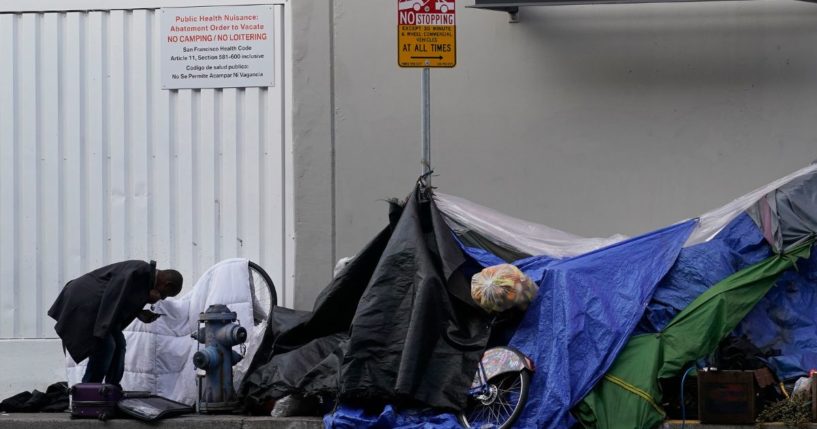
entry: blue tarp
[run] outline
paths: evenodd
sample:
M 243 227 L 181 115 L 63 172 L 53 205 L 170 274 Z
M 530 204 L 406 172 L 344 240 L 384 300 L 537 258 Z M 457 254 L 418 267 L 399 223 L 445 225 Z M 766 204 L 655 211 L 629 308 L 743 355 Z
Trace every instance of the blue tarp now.
M 672 318 L 702 293 L 715 284 L 738 271 L 751 265 L 758 263 L 771 255 L 771 250 L 757 226 L 748 215 L 742 214 L 734 220 L 710 241 L 685 248 L 681 251 L 677 260 L 667 275 L 659 284 L 635 333 L 653 333 L 662 331 Z
M 781 379 L 792 379 L 807 374 L 808 370 L 817 367 L 817 310 L 817 251 L 808 260 L 799 262 L 796 270 L 787 271 L 770 291 L 736 329 L 735 335 L 746 335 L 753 344 L 765 352 L 780 350 L 780 355 L 769 359 L 768 364 Z M 748 215 L 744 214 L 735 219 L 712 240 L 682 250 L 676 263 L 657 288 L 637 329 L 637 333 L 659 332 L 679 312 L 709 287 L 738 271 L 763 260 L 771 255 L 771 249 L 753 220 Z
M 456 240 L 465 253 L 474 260 L 477 264 L 483 268 L 501 264 L 510 263 L 516 266 L 535 282 L 539 284 L 546 268 L 551 264 L 560 260 L 546 255 L 533 256 L 513 261 L 506 261 L 487 250 L 479 248 L 466 246 L 458 239 Z
M 808 371 L 817 368 L 817 307 L 817 252 L 812 252 L 811 257 L 798 263 L 796 268 L 785 272 L 770 291 L 741 323 L 735 331 L 735 335 L 746 335 L 754 345 L 765 351 L 775 349 L 780 351 L 780 356 L 770 357 L 768 363 L 781 379 L 787 380 L 807 375 Z
M 391 428 L 398 429 L 462 429 L 455 415 L 448 413 L 441 414 L 433 411 L 419 411 L 413 410 L 397 411 L 392 405 L 387 405 L 379 415 L 366 414 L 363 410 L 341 405 L 333 413 L 327 415 L 323 418 L 325 429 L 387 429 Z
M 544 257 L 538 264 L 535 258 L 529 258 L 520 268 L 540 283 L 539 292 L 509 344 L 532 358 L 536 366 L 532 379 L 528 402 L 515 426 L 522 428 L 568 428 L 572 422 L 569 409 L 585 396 L 610 366 L 634 329 L 661 278 L 669 271 L 696 222 L 688 221 L 573 258 L 556 261 Z M 542 266 L 546 266 L 542 276 L 536 277 Z
M 481 248 L 465 246 L 455 235 L 455 239 L 465 253 L 484 268 L 491 266 L 510 262 L 511 261 L 506 261 L 490 252 Z

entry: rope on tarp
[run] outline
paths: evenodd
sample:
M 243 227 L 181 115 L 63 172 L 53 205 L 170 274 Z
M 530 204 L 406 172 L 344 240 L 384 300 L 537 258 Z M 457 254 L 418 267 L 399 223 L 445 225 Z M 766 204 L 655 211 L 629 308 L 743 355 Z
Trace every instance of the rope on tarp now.
M 661 406 L 657 404 L 653 397 L 647 392 L 612 374 L 605 374 L 604 379 L 611 382 L 628 391 L 638 396 L 647 402 L 658 412 L 663 416 L 666 416 L 665 412 Z

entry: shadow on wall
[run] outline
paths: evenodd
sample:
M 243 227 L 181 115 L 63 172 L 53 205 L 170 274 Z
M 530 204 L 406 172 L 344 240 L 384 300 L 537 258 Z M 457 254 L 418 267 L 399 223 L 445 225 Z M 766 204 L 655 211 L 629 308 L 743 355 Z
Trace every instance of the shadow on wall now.
M 585 85 L 609 86 L 618 82 L 631 84 L 636 76 L 643 83 L 651 85 L 669 83 L 676 87 L 769 84 L 797 85 L 817 83 L 817 62 L 813 58 L 813 47 L 817 39 L 817 5 L 793 0 L 767 0 L 758 2 L 630 5 L 606 5 L 559 7 L 530 7 L 521 9 L 520 23 L 511 25 L 519 26 L 525 47 L 520 54 L 543 61 L 538 65 Z

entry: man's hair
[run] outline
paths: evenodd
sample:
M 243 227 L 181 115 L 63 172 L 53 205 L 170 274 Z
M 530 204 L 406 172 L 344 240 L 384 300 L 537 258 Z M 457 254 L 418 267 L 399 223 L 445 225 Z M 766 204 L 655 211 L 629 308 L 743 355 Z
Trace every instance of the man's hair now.
M 182 275 L 178 271 L 171 269 L 167 269 L 159 271 L 159 280 L 164 283 L 166 288 L 167 288 L 168 296 L 176 296 L 182 289 L 183 283 L 183 279 Z

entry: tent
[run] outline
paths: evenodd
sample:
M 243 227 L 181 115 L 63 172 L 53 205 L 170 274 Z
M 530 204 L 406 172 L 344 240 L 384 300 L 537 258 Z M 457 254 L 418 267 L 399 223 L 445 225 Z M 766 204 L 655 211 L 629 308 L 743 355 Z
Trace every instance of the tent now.
M 658 379 L 673 376 L 713 350 L 730 332 L 746 335 L 758 347 L 782 350 L 769 364 L 781 378 L 798 377 L 817 365 L 817 341 L 811 338 L 817 326 L 814 285 L 817 263 L 809 254 L 817 226 L 817 167 L 813 164 L 705 214 L 637 237 L 585 238 L 501 214 L 458 197 L 434 192 L 420 182 L 404 204 L 391 204 L 390 225 L 378 234 L 320 295 L 313 310 L 270 325 L 240 391 L 249 402 L 261 402 L 291 394 L 332 396 L 347 404 L 376 403 L 458 410 L 465 403 L 467 387 L 482 349 L 504 338 L 488 328 L 489 315 L 476 307 L 468 292 L 468 278 L 482 268 L 504 262 L 513 263 L 538 283 L 540 292 L 520 321 L 507 332 L 506 342 L 530 356 L 536 365 L 529 398 L 516 427 L 568 428 L 577 420 L 586 427 L 653 427 L 664 418 Z M 633 412 L 621 415 L 621 406 Z M 363 418 L 352 412 L 354 422 Z
M 403 205 L 391 203 L 390 223 L 348 264 L 319 296 L 311 313 L 296 315 L 293 320 L 268 329 L 239 392 L 251 406 L 293 394 L 311 396 L 326 395 L 346 401 L 364 401 L 368 403 L 420 404 L 443 409 L 463 408 L 480 357 L 487 344 L 489 317 L 471 300 L 469 279 L 474 270 L 445 224 L 431 196 L 431 189 L 419 183 Z
M 680 371 L 698 358 L 708 355 L 729 332 L 747 335 L 758 347 L 783 351 L 768 362 L 782 380 L 804 375 L 817 365 L 817 343 L 812 335 L 817 329 L 817 313 L 813 309 L 817 263 L 808 253 L 817 225 L 817 166 L 811 165 L 688 222 L 697 222 L 669 264 L 640 260 L 632 249 L 627 252 L 627 274 L 623 282 L 605 272 L 623 263 L 612 254 L 615 248 L 648 238 L 659 231 L 629 240 L 617 235 L 605 238 L 585 238 L 509 217 L 457 197 L 438 195 L 437 202 L 465 252 L 484 266 L 511 261 L 540 283 L 540 292 L 510 342 L 531 357 L 538 366 L 532 382 L 532 392 L 517 427 L 568 428 L 574 422 L 571 409 L 585 427 L 652 427 L 663 419 L 658 379 L 680 375 Z M 649 257 L 675 249 L 673 240 L 655 247 Z M 634 289 L 647 294 L 646 302 L 628 299 Z M 633 310 L 640 319 L 632 332 L 630 323 Z M 620 338 L 626 332 L 627 345 L 607 340 Z M 620 410 L 643 410 L 629 416 Z M 637 275 L 641 271 L 659 276 Z M 731 317 L 719 317 L 721 311 Z M 699 341 L 708 334 L 708 342 Z

